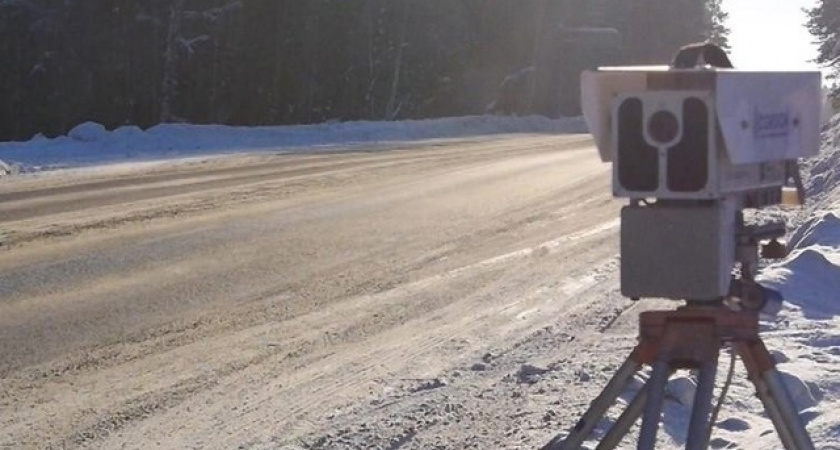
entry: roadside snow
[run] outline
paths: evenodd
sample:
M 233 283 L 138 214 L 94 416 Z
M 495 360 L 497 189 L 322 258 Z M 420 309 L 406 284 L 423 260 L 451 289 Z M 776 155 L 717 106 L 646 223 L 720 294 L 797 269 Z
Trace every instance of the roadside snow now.
M 586 127 L 581 118 L 552 120 L 537 116 L 523 117 L 471 116 L 464 117 L 392 122 L 331 122 L 313 125 L 262 127 L 238 127 L 213 125 L 162 124 L 144 131 L 135 126 L 125 126 L 109 132 L 100 124 L 88 122 L 77 126 L 65 136 L 49 139 L 39 135 L 27 142 L 0 143 L 0 170 L 7 166 L 23 172 L 61 168 L 225 154 L 264 152 L 308 152 L 334 149 L 331 147 L 378 146 L 387 147 L 402 142 L 520 133 L 586 133 Z

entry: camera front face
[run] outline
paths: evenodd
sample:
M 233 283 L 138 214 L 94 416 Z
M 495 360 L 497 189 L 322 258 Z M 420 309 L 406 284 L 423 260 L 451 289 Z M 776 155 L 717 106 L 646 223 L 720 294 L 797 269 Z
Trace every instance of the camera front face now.
M 613 138 L 612 159 L 614 163 L 614 191 L 616 196 L 686 199 L 707 199 L 718 197 L 715 169 L 718 159 L 716 132 L 712 101 L 708 94 L 700 91 L 654 91 L 621 94 L 614 99 L 612 110 Z

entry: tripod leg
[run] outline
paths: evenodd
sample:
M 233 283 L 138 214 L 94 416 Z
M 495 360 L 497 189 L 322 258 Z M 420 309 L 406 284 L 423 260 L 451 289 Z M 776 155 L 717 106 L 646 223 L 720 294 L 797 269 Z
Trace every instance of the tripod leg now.
M 752 342 L 737 344 L 737 348 L 747 369 L 750 379 L 756 387 L 757 394 L 764 406 L 783 444 L 787 450 L 813 450 L 814 446 L 798 414 L 781 377 L 775 367 L 775 363 L 761 340 Z
M 658 360 L 654 365 L 651 377 L 648 381 L 649 392 L 647 401 L 644 410 L 642 425 L 638 441 L 638 450 L 654 450 L 656 442 L 656 437 L 659 425 L 662 406 L 664 399 L 665 387 L 670 376 L 671 371 L 670 366 L 666 361 Z
M 759 378 L 753 381 L 757 395 L 765 408 L 767 414 L 773 423 L 780 440 L 787 450 L 794 450 L 797 448 L 794 443 L 791 431 L 785 423 L 777 404 L 773 401 L 773 397 L 767 384 L 763 378 Z
M 705 364 L 700 368 L 698 376 L 698 385 L 693 403 L 692 413 L 688 432 L 686 450 L 705 450 L 707 446 L 709 423 L 713 399 L 713 393 L 716 375 L 716 362 L 712 363 Z
M 624 389 L 628 382 L 641 367 L 635 360 L 636 351 L 634 350 L 630 357 L 625 361 L 597 398 L 593 400 L 586 412 L 564 440 L 554 439 L 541 450 L 565 450 L 578 449 L 607 411 L 615 402 Z
M 782 378 L 775 368 L 764 373 L 763 378 L 766 383 L 767 391 L 765 395 L 759 394 L 764 404 L 773 403 L 778 412 L 777 417 L 772 417 L 775 426 L 781 436 L 781 427 L 785 428 L 790 437 L 790 443 L 784 442 L 785 446 L 790 450 L 813 450 L 814 446 L 797 412 L 794 404 L 785 386 Z
M 647 400 L 649 387 L 647 383 L 636 395 L 604 437 L 601 440 L 595 450 L 611 450 L 615 448 L 629 431 L 632 426 L 642 414 Z

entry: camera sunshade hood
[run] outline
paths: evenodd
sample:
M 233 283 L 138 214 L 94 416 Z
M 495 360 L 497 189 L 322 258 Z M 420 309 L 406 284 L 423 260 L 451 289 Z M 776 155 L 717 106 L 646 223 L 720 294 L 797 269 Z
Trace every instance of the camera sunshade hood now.
M 613 162 L 611 123 L 611 115 L 614 99 L 621 94 L 637 94 L 641 96 L 659 91 L 686 91 L 705 92 L 709 95 L 728 159 L 734 164 L 749 164 L 809 157 L 819 152 L 819 139 L 821 92 L 821 74 L 817 71 L 751 71 L 707 66 L 687 69 L 664 66 L 627 66 L 623 67 L 606 67 L 584 72 L 581 77 L 582 105 L 584 117 L 595 139 L 602 162 Z M 648 111 L 646 118 L 655 112 Z

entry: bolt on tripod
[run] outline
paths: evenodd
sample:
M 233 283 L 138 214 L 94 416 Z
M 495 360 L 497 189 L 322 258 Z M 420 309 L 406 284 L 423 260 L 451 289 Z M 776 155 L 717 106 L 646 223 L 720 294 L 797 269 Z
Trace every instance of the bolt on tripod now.
M 741 358 L 758 395 L 786 450 L 813 450 L 814 446 L 800 418 L 773 360 L 758 333 L 758 313 L 754 311 L 735 311 L 721 305 L 698 305 L 690 304 L 673 311 L 652 311 L 640 313 L 639 343 L 587 411 L 564 439 L 557 437 L 541 450 L 565 450 L 578 449 L 622 392 L 627 384 L 644 365 L 652 366 L 652 372 L 649 379 L 601 440 L 596 450 L 615 449 L 640 416 L 642 420 L 637 449 L 642 450 L 654 450 L 666 386 L 670 375 L 676 369 L 693 369 L 697 371 L 698 383 L 689 424 L 686 450 L 699 450 L 708 448 L 710 421 L 719 350 L 729 344 Z

